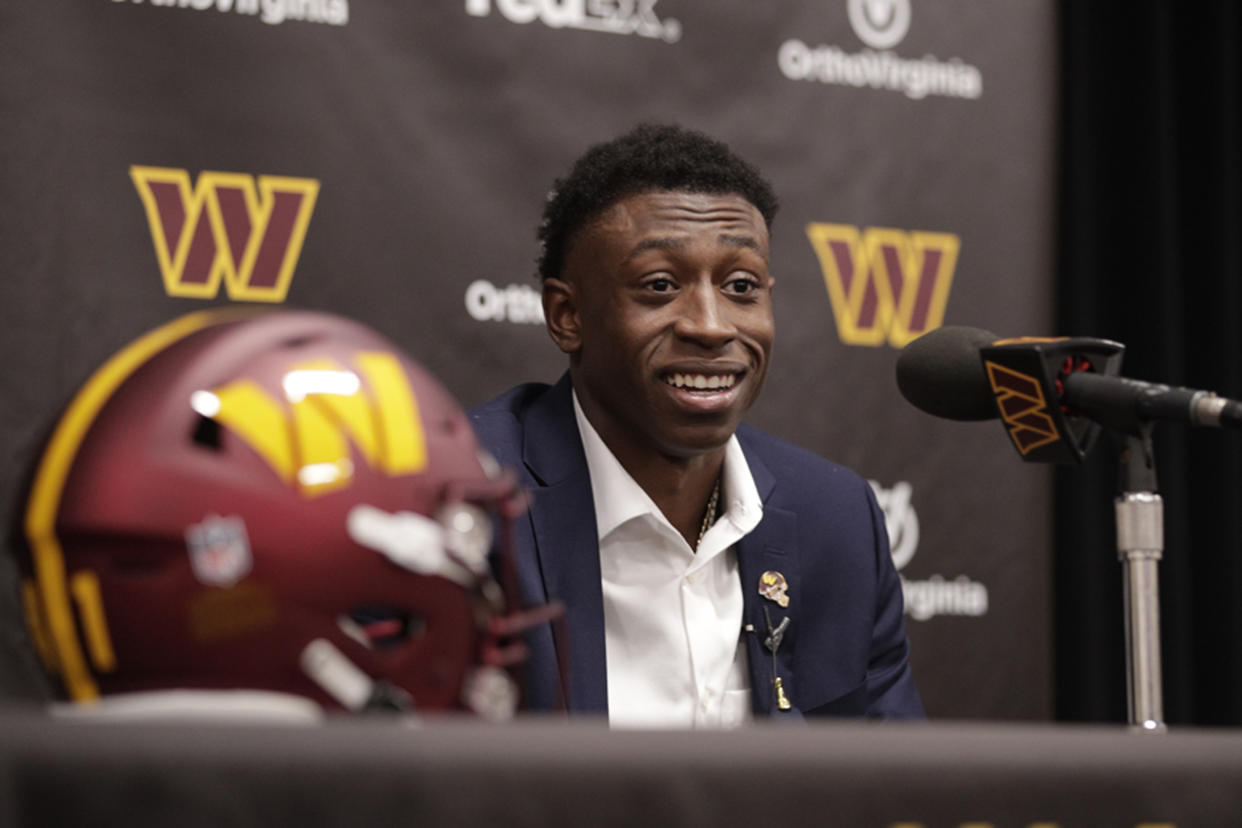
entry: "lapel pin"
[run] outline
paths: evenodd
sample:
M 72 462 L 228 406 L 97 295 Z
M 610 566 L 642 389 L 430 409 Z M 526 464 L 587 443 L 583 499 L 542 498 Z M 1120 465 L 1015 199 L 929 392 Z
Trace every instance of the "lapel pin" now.
M 770 570 L 764 572 L 760 578 L 758 590 L 761 596 L 776 603 L 783 608 L 788 607 L 790 600 L 787 594 L 788 585 L 784 576 L 778 571 Z

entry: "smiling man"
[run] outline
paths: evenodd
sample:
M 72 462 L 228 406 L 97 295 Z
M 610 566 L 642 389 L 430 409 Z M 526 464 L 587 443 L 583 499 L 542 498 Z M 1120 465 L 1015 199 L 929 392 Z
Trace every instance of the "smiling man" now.
M 470 412 L 479 436 L 502 464 L 516 469 L 534 496 L 528 519 L 517 527 L 518 580 L 528 600 L 565 602 L 567 629 L 532 635 L 528 701 L 533 708 L 604 714 L 614 726 L 720 727 L 737 725 L 757 715 L 790 718 L 812 715 L 919 717 L 923 712 L 908 665 L 900 583 L 890 558 L 882 516 L 866 483 L 848 470 L 740 423 L 762 388 L 775 337 L 768 232 L 778 204 L 767 181 L 722 143 L 675 127 L 646 126 L 589 150 L 557 184 L 541 224 L 543 302 L 549 335 L 569 359 L 569 371 L 556 385 L 526 384 Z

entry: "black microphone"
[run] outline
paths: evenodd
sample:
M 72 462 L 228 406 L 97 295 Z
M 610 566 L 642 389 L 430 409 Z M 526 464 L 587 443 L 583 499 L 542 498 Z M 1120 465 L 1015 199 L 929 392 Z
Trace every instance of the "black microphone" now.
M 971 421 L 994 419 L 1000 416 L 980 353 L 982 349 L 1001 338 L 988 331 L 970 327 L 948 326 L 938 328 L 912 341 L 901 351 L 896 364 L 896 377 L 899 390 L 907 401 L 925 412 L 941 418 Z
M 967 327 L 948 326 L 937 329 L 911 342 L 900 354 L 896 367 L 898 387 L 905 398 L 920 409 L 935 416 L 960 420 L 979 420 L 1003 417 L 984 354 L 995 349 L 1028 350 L 1052 347 L 1061 359 L 1055 380 L 1056 402 L 1072 415 L 1085 416 L 1109 428 L 1130 432 L 1141 422 L 1170 421 L 1206 426 L 1242 428 L 1242 403 L 1207 392 L 1130 379 L 1095 371 L 1097 366 L 1075 360 L 1066 365 L 1063 352 L 1090 351 L 1089 345 L 1118 347 L 1107 340 L 1082 338 L 1044 339 L 1000 339 L 988 331 Z

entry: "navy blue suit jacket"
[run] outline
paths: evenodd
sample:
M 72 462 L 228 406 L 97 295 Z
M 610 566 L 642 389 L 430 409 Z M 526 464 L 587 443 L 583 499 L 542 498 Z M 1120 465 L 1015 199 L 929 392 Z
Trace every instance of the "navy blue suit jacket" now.
M 797 719 L 804 715 L 922 717 L 923 709 L 910 671 L 900 581 L 891 560 L 883 519 L 869 485 L 854 472 L 744 425 L 736 432 L 763 503 L 763 519 L 736 547 L 745 603 L 743 625 L 753 625 L 754 633 L 747 633 L 754 715 Z M 468 413 L 481 441 L 502 465 L 513 468 L 533 495 L 533 506 L 514 529 L 520 587 L 527 602 L 562 601 L 567 609 L 567 642 L 554 642 L 552 629 L 546 626 L 531 636 L 526 701 L 532 709 L 556 709 L 558 697 L 557 643 L 568 652 L 569 678 L 565 694 L 570 712 L 607 714 L 604 618 L 597 533 L 588 467 L 573 413 L 568 373 L 556 385 L 524 384 Z M 783 609 L 757 592 L 761 574 L 770 569 L 782 573 L 788 584 L 789 606 Z M 762 643 L 767 631 L 766 608 L 774 626 L 791 618 L 774 660 Z M 778 711 L 773 691 L 774 669 L 794 709 Z

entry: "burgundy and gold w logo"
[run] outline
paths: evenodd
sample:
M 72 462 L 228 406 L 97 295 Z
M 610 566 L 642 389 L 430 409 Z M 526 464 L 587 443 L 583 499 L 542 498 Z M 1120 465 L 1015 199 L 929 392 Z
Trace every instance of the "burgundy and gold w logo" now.
M 209 299 L 217 296 L 222 280 L 229 298 L 238 301 L 283 302 L 287 295 L 319 189 L 319 181 L 312 179 L 270 176 L 254 176 L 224 172 L 202 172 L 192 188 L 189 173 L 183 169 L 133 166 L 129 170 L 146 212 L 166 292 L 171 296 Z
M 1023 457 L 1033 450 L 1058 440 L 1060 436 L 1056 424 L 1048 414 L 1045 397 L 1038 381 L 1034 378 L 987 359 L 985 365 L 990 384 L 995 395 L 997 404 L 1015 447 Z
M 861 230 L 853 225 L 809 223 L 805 231 L 820 261 L 840 339 L 846 345 L 881 346 L 886 342 L 897 349 L 942 324 L 960 244 L 959 238 L 952 234 L 870 227 Z

